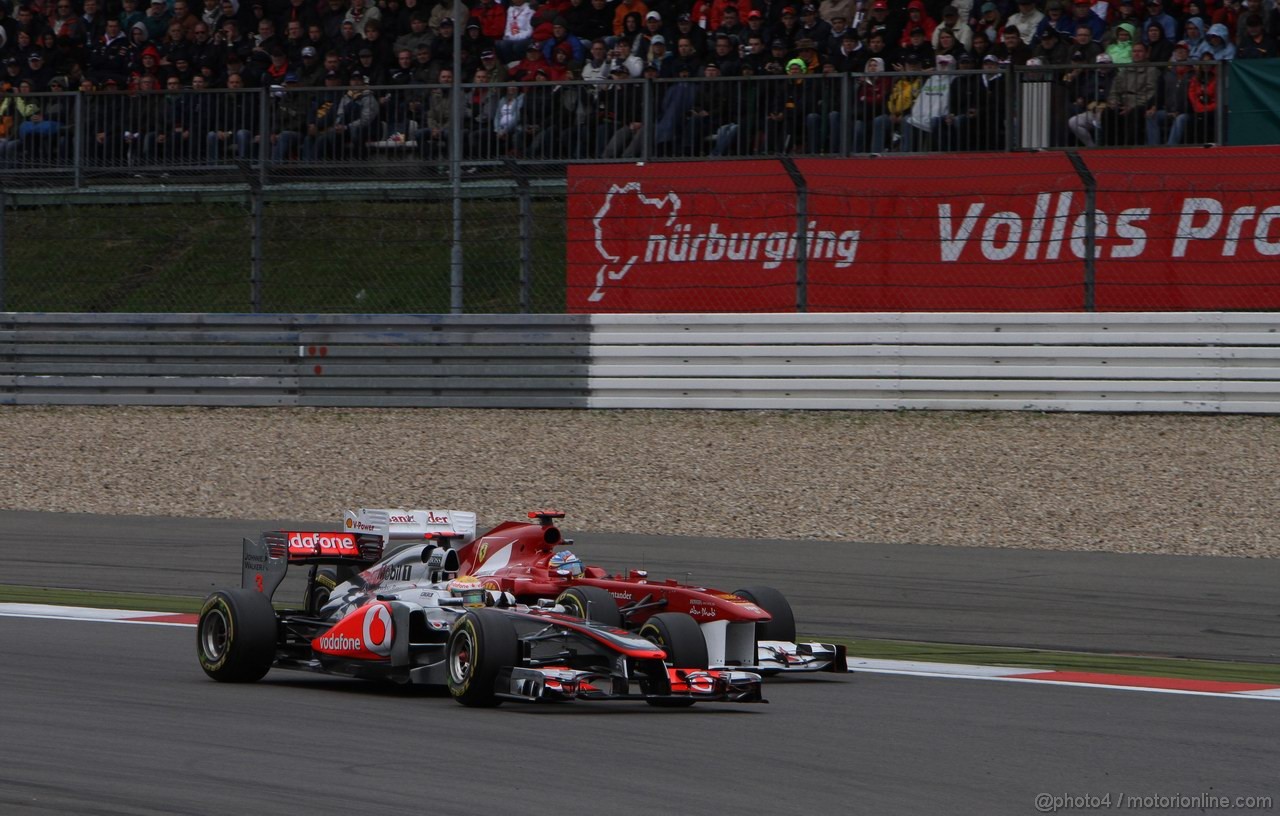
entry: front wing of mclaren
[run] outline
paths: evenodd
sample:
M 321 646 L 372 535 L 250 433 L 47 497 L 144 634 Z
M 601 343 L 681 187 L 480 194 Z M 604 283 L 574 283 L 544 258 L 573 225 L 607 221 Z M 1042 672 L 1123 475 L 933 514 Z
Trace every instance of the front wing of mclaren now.
M 502 698 L 533 702 L 547 702 L 605 700 L 625 700 L 752 703 L 763 702 L 761 676 L 751 672 L 731 670 L 688 670 L 667 668 L 667 688 L 646 692 L 635 690 L 625 678 L 563 667 L 511 667 L 500 672 L 495 683 L 496 694 Z

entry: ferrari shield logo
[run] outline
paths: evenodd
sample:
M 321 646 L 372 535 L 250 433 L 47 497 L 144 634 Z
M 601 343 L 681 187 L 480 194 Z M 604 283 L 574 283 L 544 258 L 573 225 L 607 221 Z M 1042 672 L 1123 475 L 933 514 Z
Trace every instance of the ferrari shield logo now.
M 482 540 L 479 546 L 477 556 L 476 567 L 483 563 L 487 555 L 488 546 L 488 542 Z

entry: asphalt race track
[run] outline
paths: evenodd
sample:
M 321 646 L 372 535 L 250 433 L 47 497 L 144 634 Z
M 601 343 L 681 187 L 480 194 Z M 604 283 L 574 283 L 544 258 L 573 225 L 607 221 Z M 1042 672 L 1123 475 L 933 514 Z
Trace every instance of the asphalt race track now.
M 654 577 L 684 577 L 729 591 L 751 584 L 777 585 L 791 600 L 804 633 L 1081 650 L 1149 653 L 1235 660 L 1280 661 L 1280 559 L 1210 558 L 832 542 L 705 539 L 569 532 L 579 557 L 610 569 L 647 568 Z M 239 585 L 239 538 L 272 529 L 337 529 L 337 523 L 157 518 L 0 512 L 0 551 L 21 554 L 8 560 L 2 583 L 25 585 L 201 596 L 218 587 Z M 281 592 L 302 584 L 292 575 Z
M 275 671 L 255 686 L 216 685 L 198 670 L 192 628 L 0 617 L 0 745 L 0 814 L 348 814 L 397 810 L 425 814 L 644 814 L 672 812 L 938 814 L 1036 814 L 1035 796 L 1272 796 L 1280 803 L 1280 706 L 1273 702 L 1041 685 L 856 674 L 767 683 L 770 705 L 712 706 L 667 711 L 631 704 L 502 707 L 491 711 L 466 710 L 445 697 L 325 677 Z M 1227 655 L 1265 659 L 1276 649 L 1275 563 L 1255 561 L 1108 556 L 873 545 L 642 539 L 582 534 L 575 550 L 592 562 L 620 568 L 640 550 L 655 576 L 682 565 L 708 584 L 774 583 L 789 594 L 807 631 Z M 258 523 L 2 513 L 0 539 L 8 560 L 5 583 L 192 594 L 237 581 L 238 536 L 264 528 Z

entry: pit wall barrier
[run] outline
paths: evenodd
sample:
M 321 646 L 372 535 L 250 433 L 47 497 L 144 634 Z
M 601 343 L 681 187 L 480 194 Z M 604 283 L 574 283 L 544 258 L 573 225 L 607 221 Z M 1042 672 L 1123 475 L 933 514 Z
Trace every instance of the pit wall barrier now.
M 1280 309 L 1280 146 L 911 156 L 847 159 L 791 159 L 569 167 L 567 310 L 573 313 L 901 311 L 1210 311 Z
M 1128 412 L 1280 413 L 1280 315 L 1265 313 L 952 313 L 707 314 L 475 316 L 407 315 L 42 314 L 0 313 L 0 405 L 126 405 L 893 410 L 897 409 Z

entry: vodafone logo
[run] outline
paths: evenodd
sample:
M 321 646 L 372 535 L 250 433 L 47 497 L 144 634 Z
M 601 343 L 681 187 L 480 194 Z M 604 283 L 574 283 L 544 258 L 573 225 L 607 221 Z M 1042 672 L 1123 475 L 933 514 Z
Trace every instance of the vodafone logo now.
M 359 555 L 354 535 L 345 533 L 312 533 L 290 532 L 287 537 L 289 551 L 294 554 L 307 555 Z
M 362 629 L 363 639 L 367 650 L 375 654 L 384 656 L 389 654 L 393 639 L 393 624 L 390 612 L 385 604 L 377 604 L 368 607 L 364 614 Z

